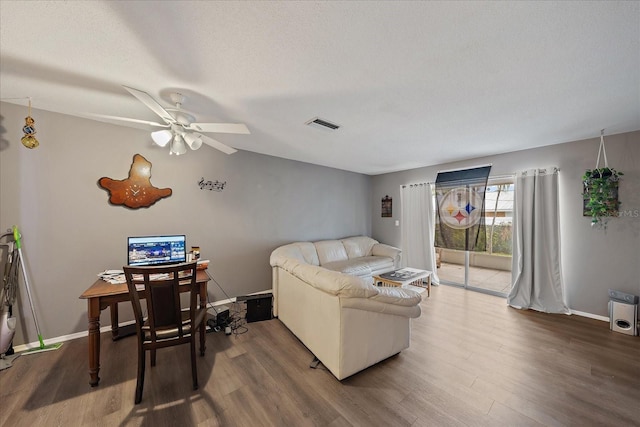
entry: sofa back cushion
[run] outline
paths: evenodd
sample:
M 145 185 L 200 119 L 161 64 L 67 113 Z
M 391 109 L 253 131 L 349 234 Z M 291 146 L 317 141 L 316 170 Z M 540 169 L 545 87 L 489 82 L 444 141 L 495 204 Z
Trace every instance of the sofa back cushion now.
M 290 274 L 300 279 L 309 285 L 326 293 L 344 298 L 369 298 L 376 295 L 380 292 L 380 288 L 372 284 L 372 280 L 366 280 L 362 278 L 334 271 L 328 270 L 319 266 L 313 266 L 290 259 L 285 259 L 281 267 Z
M 350 237 L 342 240 L 343 245 L 346 251 L 347 255 L 349 259 L 364 257 L 371 255 L 373 246 L 379 242 L 369 237 L 365 236 L 358 236 L 356 237 Z
M 280 261 L 287 258 L 292 258 L 301 262 L 317 266 L 319 265 L 318 256 L 314 244 L 310 242 L 297 242 L 282 246 L 273 251 L 271 257 L 271 265 L 276 265 L 282 262 Z
M 348 260 L 347 253 L 341 241 L 337 240 L 327 240 L 323 241 L 319 241 L 314 243 L 318 258 L 321 265 L 337 261 Z

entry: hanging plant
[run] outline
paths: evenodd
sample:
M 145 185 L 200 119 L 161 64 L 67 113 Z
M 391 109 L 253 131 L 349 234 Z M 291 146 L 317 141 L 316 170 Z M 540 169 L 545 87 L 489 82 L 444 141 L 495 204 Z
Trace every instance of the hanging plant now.
M 584 214 L 592 217 L 592 226 L 605 225 L 602 219 L 607 219 L 612 216 L 617 216 L 619 207 L 618 194 L 618 187 L 619 177 L 624 174 L 612 168 L 605 167 L 592 170 L 586 170 L 583 176 L 584 196 L 585 203 L 584 208 Z
M 618 216 L 619 203 L 618 196 L 618 186 L 620 178 L 624 174 L 608 166 L 604 144 L 603 131 L 602 129 L 600 148 L 595 170 L 586 170 L 582 178 L 583 182 L 583 196 L 584 200 L 583 211 L 584 216 L 592 216 L 591 227 L 597 227 L 606 228 L 607 222 L 610 217 Z M 604 153 L 605 167 L 599 168 L 600 155 Z

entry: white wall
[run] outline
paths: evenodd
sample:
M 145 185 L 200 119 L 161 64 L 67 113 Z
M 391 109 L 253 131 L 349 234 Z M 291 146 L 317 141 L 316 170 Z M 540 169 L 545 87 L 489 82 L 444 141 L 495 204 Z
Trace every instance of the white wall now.
M 515 173 L 519 170 L 556 165 L 560 168 L 560 199 L 562 262 L 567 301 L 572 310 L 608 317 L 607 309 L 608 289 L 613 288 L 640 296 L 640 131 L 605 137 L 609 166 L 625 173 L 619 187 L 620 208 L 627 216 L 612 219 L 606 232 L 590 228 L 590 218 L 582 216 L 582 190 L 581 177 L 586 169 L 594 169 L 598 152 L 599 138 L 573 142 L 460 162 L 382 175 L 373 177 L 372 210 L 372 234 L 374 238 L 397 246 L 401 245 L 401 229 L 393 224 L 401 218 L 400 199 L 400 185 L 410 183 L 435 181 L 437 171 L 481 165 L 492 163 L 491 176 Z M 393 218 L 381 218 L 380 211 L 381 200 L 386 194 L 393 198 Z M 448 149 L 443 143 L 442 150 Z
M 25 255 L 40 325 L 45 339 L 87 330 L 86 301 L 77 298 L 95 281 L 97 272 L 122 267 L 126 262 L 126 236 L 166 233 L 186 233 L 188 246 L 199 245 L 204 259 L 211 259 L 209 271 L 225 292 L 212 281 L 209 285 L 210 299 L 217 300 L 272 288 L 269 254 L 276 246 L 293 241 L 343 237 L 370 233 L 370 177 L 359 174 L 242 151 L 229 156 L 207 146 L 179 157 L 169 156 L 168 150 L 153 146 L 148 132 L 39 110 L 33 110 L 40 148 L 28 151 L 20 142 L 27 108 L 0 102 L 0 231 L 17 224 L 22 230 Z M 108 193 L 96 185 L 99 177 L 126 178 L 135 153 L 143 155 L 152 165 L 151 182 L 155 187 L 172 187 L 173 195 L 148 208 L 133 210 L 108 204 Z M 17 311 L 19 318 L 15 345 L 37 340 L 23 287 Z M 221 192 L 201 190 L 197 184 L 201 179 L 227 181 L 227 187 Z M 103 312 L 101 325 L 110 325 L 108 310 Z M 129 307 L 123 305 L 121 320 L 129 318 Z

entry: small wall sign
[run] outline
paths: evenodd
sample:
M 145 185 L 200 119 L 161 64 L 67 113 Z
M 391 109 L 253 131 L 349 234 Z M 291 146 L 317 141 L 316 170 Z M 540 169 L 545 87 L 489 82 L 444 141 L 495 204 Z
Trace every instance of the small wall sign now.
M 381 204 L 381 216 L 384 217 L 392 217 L 392 198 L 391 198 L 387 195 L 382 199 Z

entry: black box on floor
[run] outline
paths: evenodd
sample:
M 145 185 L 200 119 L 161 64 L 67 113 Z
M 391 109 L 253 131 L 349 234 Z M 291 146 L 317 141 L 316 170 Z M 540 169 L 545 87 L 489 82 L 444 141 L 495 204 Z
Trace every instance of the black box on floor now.
M 246 320 L 248 323 L 272 319 L 272 293 L 261 294 L 248 296 L 241 296 L 237 297 L 237 301 L 246 301 L 247 310 L 246 315 Z
M 229 309 L 226 305 L 217 306 L 211 307 L 208 311 L 209 318 L 207 324 L 212 328 L 218 327 L 223 328 L 230 323 L 229 313 Z
M 216 325 L 220 327 L 223 327 L 228 325 L 230 320 L 229 317 L 229 308 L 226 306 L 221 306 L 222 310 L 218 311 L 217 310 L 216 321 Z

